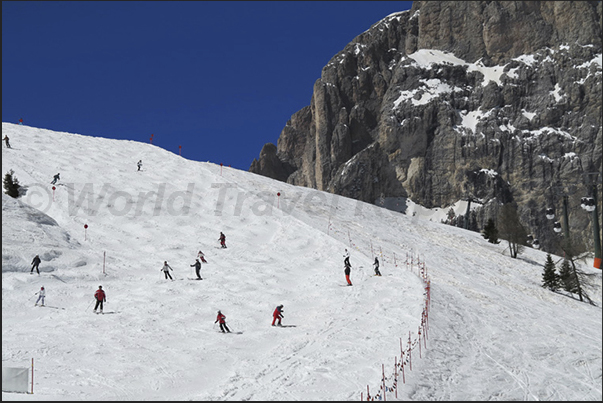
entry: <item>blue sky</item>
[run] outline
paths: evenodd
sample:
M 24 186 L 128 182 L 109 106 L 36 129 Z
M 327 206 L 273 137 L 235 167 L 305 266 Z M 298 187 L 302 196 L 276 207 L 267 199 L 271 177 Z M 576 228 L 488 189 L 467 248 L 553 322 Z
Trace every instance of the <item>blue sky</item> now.
M 16 123 L 21 117 L 26 125 L 60 131 L 112 138 L 147 142 L 153 133 L 153 144 L 178 154 L 181 145 L 183 157 L 201 161 L 209 161 L 247 170 L 266 142 L 276 143 L 282 129 L 291 115 L 310 103 L 313 85 L 330 59 L 355 37 L 389 14 L 409 9 L 413 2 L 374 1 L 200 2 L 120 2 L 54 2 L 2 1 L 2 121 Z

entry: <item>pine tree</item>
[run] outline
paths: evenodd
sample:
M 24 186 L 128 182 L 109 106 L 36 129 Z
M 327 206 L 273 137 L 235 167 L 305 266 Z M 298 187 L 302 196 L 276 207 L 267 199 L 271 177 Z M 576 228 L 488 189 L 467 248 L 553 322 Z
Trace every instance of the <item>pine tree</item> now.
M 501 243 L 498 239 L 498 228 L 497 230 L 494 220 L 495 219 L 489 218 L 482 232 L 482 236 L 486 239 L 491 243 L 496 244 Z
M 577 280 L 568 260 L 564 258 L 559 274 L 559 279 L 562 287 L 566 291 L 573 293 L 577 292 Z
M 555 265 L 552 259 L 550 254 L 547 254 L 546 260 L 542 276 L 542 287 L 547 288 L 552 291 L 556 291 L 559 287 L 559 276 L 555 270 Z
M 450 225 L 455 225 L 456 223 L 456 214 L 452 208 L 450 208 L 447 213 L 447 219 L 446 223 Z
M 20 190 L 21 186 L 17 179 L 14 175 L 14 171 L 10 169 L 10 171 L 6 173 L 3 182 L 3 186 L 6 194 L 14 198 L 20 197 Z

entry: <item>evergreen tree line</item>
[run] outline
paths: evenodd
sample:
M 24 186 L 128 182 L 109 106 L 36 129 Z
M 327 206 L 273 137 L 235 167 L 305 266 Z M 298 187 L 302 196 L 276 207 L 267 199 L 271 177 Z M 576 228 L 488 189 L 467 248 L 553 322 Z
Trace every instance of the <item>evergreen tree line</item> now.
M 592 305 L 596 305 L 585 290 L 585 287 L 592 287 L 592 282 L 588 280 L 596 274 L 588 274 L 577 268 L 572 257 L 565 257 L 558 272 L 550 254 L 547 255 L 542 275 L 542 287 L 546 288 L 554 292 L 562 290 L 579 296 L 580 302 L 585 300 Z
M 558 272 L 550 254 L 547 255 L 542 276 L 542 286 L 554 292 L 562 290 L 569 293 L 577 295 L 580 301 L 586 301 L 593 305 L 595 305 L 585 289 L 593 287 L 593 282 L 589 280 L 596 275 L 586 273 L 576 267 L 575 261 L 581 259 L 587 255 L 573 247 L 571 240 L 564 239 L 561 244 L 564 253 L 564 257 Z M 499 238 L 507 241 L 511 257 L 516 258 L 523 250 L 524 246 L 528 244 L 528 233 L 520 221 L 516 210 L 512 204 L 506 204 L 501 207 L 498 216 L 498 229 L 494 220 L 490 218 L 482 231 L 482 236 L 491 243 L 496 244 L 500 243 Z

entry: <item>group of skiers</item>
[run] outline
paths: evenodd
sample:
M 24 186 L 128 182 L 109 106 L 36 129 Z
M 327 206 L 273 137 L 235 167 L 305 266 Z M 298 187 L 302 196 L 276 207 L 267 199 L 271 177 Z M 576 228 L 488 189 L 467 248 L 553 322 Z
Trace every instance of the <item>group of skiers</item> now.
M 95 314 L 100 307 L 100 313 L 103 313 L 103 305 L 106 301 L 106 294 L 100 285 L 94 294 L 96 303 L 94 310 Z M 344 256 L 344 272 L 348 287 L 353 285 L 350 279 L 351 268 L 350 259 L 350 255 L 347 249 L 345 249 Z M 202 251 L 199 251 L 195 263 L 189 266 L 195 268 L 196 280 L 202 280 L 201 273 L 201 262 L 207 263 Z M 283 312 L 283 304 L 277 306 L 273 312 L 272 326 L 282 326 Z M 219 310 L 215 323 L 219 322 L 221 331 L 230 333 L 230 329 L 226 325 L 226 316 Z M 164 272 L 165 279 L 174 280 L 170 273 L 173 270 L 166 260 L 160 270 Z M 33 258 L 30 274 L 33 274 L 34 268 L 40 275 L 39 267 L 41 260 L 38 254 Z M 46 293 L 44 287 L 41 287 L 40 291 L 35 295 L 39 295 L 36 305 L 41 301 L 41 305 L 44 306 L 44 301 Z M 226 237 L 223 232 L 220 232 L 219 240 L 221 248 L 227 248 L 226 243 Z M 375 275 L 381 276 L 378 259 L 375 257 L 374 265 Z M 56 184 L 60 179 L 60 172 L 53 176 L 52 185 Z M 3 139 L 8 148 L 11 148 L 8 137 L 6 134 Z M 142 160 L 138 160 L 137 166 L 139 172 L 142 166 Z M 22 120 L 18 123 L 22 125 Z
M 106 295 L 101 286 L 100 285 L 94 296 L 96 303 L 94 310 L 95 314 L 100 307 L 100 313 L 103 313 L 103 305 L 106 301 Z M 345 249 L 344 254 L 344 272 L 348 287 L 353 285 L 350 279 L 351 266 L 349 250 Z M 283 304 L 277 306 L 273 312 L 272 326 L 282 326 L 283 310 Z M 197 276 L 197 280 L 202 280 L 200 273 L 201 267 L 201 261 L 208 263 L 203 252 L 199 250 L 195 263 L 190 267 L 195 267 L 195 271 Z M 219 310 L 215 323 L 219 322 L 221 332 L 231 332 L 226 323 L 224 314 Z M 30 274 L 32 274 L 35 268 L 39 276 L 39 264 L 42 262 L 38 254 L 33 258 Z M 161 270 L 163 271 L 166 279 L 174 280 L 168 271 L 174 271 L 166 260 Z M 44 286 L 36 295 L 39 295 L 36 305 L 41 301 L 41 306 L 44 306 L 45 292 Z M 376 277 L 381 275 L 379 268 L 379 261 L 376 256 L 373 264 Z M 219 239 L 223 248 L 225 248 L 225 237 L 222 231 Z
M 106 301 L 106 295 L 101 286 L 100 285 L 98 289 L 95 293 L 94 296 L 96 303 L 94 308 L 94 312 L 97 313 L 98 308 L 100 307 L 100 313 L 103 313 L 103 305 Z M 38 303 L 40 303 L 40 306 L 45 306 L 45 301 L 46 291 L 43 285 L 40 290 L 33 295 L 38 295 L 38 299 L 36 301 L 35 306 L 38 306 Z
M 272 326 L 282 326 L 281 318 L 284 318 L 283 311 L 284 305 L 280 304 L 275 309 L 273 313 L 273 317 Z M 225 315 L 219 310 L 218 311 L 216 321 L 213 323 L 218 323 L 219 321 L 221 331 L 231 333 L 230 329 L 227 327 L 225 319 L 226 319 Z
M 352 286 L 352 283 L 350 279 L 351 268 L 350 259 L 350 255 L 347 249 L 345 249 L 344 254 L 344 272 L 347 283 L 348 286 Z M 373 265 L 376 277 L 377 276 L 381 276 L 381 273 L 379 269 L 379 261 L 377 257 L 376 256 Z

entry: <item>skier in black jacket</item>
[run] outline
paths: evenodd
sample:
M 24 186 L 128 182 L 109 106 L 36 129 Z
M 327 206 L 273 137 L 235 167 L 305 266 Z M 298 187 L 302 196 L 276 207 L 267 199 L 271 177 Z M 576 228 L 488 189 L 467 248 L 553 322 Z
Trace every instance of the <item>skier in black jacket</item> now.
M 196 259 L 196 262 L 190 267 L 195 267 L 196 274 L 197 276 L 197 280 L 202 280 L 202 279 L 200 275 L 201 264 L 199 260 L 200 259 Z
M 34 268 L 36 270 L 38 275 L 40 274 L 39 269 L 38 267 L 41 262 L 39 255 L 37 255 L 33 258 L 32 263 L 32 267 L 30 273 L 30 274 L 34 274 L 33 273 Z
M 348 286 L 352 286 L 351 280 L 350 279 L 351 265 L 349 262 L 349 257 L 347 257 L 345 261 L 345 265 L 344 272 L 346 280 L 348 284 Z
M 377 276 L 381 276 L 381 274 L 379 270 L 379 262 L 377 257 L 375 257 L 375 261 L 373 265 L 374 265 L 375 275 Z

